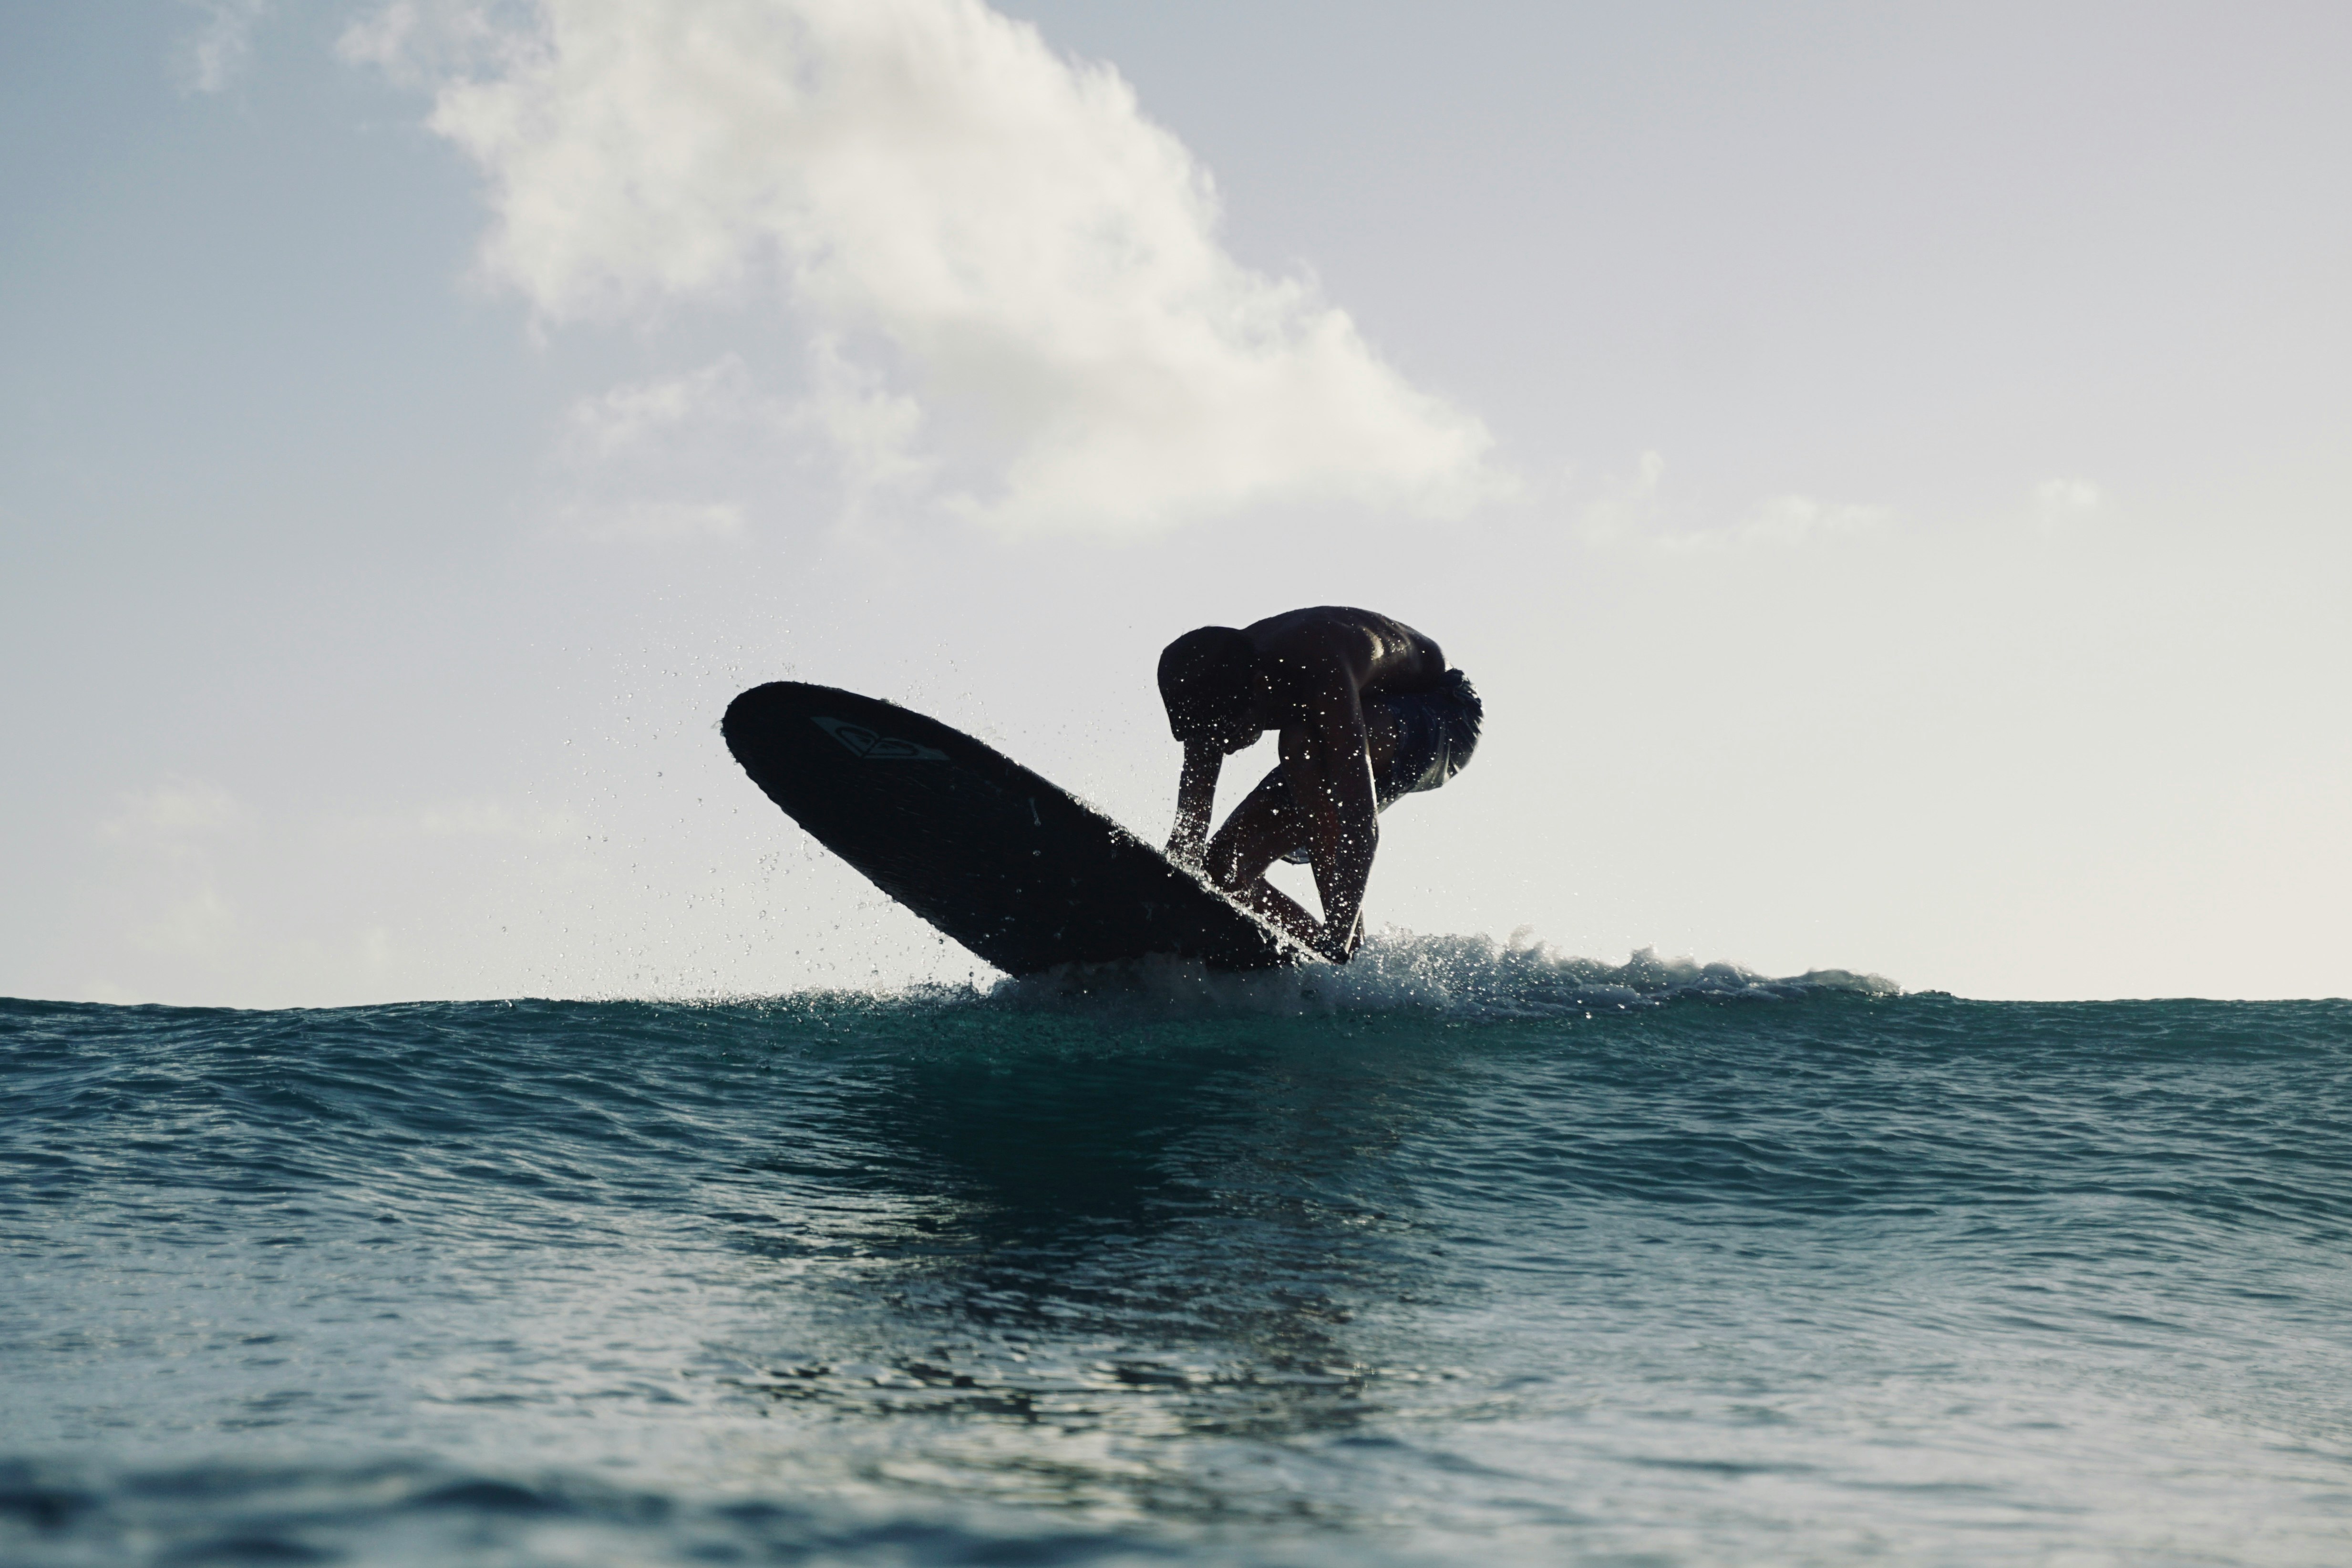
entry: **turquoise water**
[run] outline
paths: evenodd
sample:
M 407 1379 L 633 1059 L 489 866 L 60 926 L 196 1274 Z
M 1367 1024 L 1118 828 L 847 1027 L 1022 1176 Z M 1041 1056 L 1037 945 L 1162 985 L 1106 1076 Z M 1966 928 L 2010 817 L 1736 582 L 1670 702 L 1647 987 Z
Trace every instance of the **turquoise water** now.
M 893 996 L 807 995 L 718 1005 L 518 1002 L 268 1013 L 0 1003 L 0 1558 L 9 1563 L 2344 1563 L 2352 1553 L 2352 1003 L 1987 1005 L 1829 974 L 1793 983 L 1646 963 L 1615 971 L 1480 943 L 1397 941 L 1345 975 L 1211 981 L 1172 971 Z

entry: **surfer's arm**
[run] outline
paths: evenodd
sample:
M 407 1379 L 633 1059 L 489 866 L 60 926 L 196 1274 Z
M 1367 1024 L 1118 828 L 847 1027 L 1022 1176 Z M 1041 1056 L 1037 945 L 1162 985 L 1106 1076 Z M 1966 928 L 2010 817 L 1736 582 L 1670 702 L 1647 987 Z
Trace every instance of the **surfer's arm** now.
M 1186 866 L 1198 867 L 1203 858 L 1216 787 L 1223 758 L 1221 749 L 1210 742 L 1193 742 L 1186 743 L 1174 827 L 1167 848 L 1171 858 Z

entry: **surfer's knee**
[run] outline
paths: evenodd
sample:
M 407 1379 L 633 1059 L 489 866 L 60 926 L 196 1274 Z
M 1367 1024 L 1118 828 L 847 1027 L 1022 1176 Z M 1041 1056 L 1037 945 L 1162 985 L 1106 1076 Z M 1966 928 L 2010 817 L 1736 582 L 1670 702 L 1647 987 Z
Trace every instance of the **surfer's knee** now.
M 1212 883 L 1229 891 L 1237 890 L 1251 878 L 1244 876 L 1243 858 L 1238 844 L 1229 841 L 1212 841 L 1202 861 L 1202 871 Z

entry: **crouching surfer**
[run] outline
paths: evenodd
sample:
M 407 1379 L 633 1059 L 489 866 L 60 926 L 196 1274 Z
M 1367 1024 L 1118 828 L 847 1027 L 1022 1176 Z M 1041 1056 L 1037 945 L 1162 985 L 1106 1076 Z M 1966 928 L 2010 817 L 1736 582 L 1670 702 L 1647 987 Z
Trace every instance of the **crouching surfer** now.
M 1436 789 L 1469 762 L 1484 720 L 1481 702 L 1465 674 L 1448 668 L 1435 642 L 1395 619 L 1360 609 L 1326 606 L 1295 610 L 1240 628 L 1204 626 L 1177 638 L 1160 655 L 1157 678 L 1173 735 L 1185 748 L 1171 857 L 1197 868 L 1235 900 L 1336 963 L 1347 963 L 1362 940 L 1361 907 L 1378 839 L 1378 814 L 1404 794 Z M 1269 729 L 1279 731 L 1280 763 L 1235 807 L 1213 838 L 1207 832 L 1223 758 L 1247 747 Z M 1319 922 L 1264 879 L 1276 858 L 1311 865 L 1324 916 Z

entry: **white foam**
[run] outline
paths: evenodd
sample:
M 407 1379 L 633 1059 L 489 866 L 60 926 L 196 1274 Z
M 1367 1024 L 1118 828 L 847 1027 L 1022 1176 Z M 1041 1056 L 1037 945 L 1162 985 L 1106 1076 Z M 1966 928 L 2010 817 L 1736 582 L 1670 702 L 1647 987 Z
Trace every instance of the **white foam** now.
M 1776 978 L 1732 963 L 1661 957 L 1651 948 L 1637 950 L 1622 964 L 1570 955 L 1520 931 L 1507 943 L 1486 935 L 1429 935 L 1393 930 L 1369 938 L 1349 964 L 1241 973 L 1215 973 L 1196 963 L 1169 959 L 1066 968 L 1000 982 L 984 993 L 989 1004 L 1055 1009 L 1076 1004 L 1155 1012 L 1249 1012 L 1296 1014 L 1428 1012 L 1455 1016 L 1548 1018 L 1656 1005 L 1685 996 L 1783 1001 L 1835 991 L 1878 996 L 1901 994 L 1902 987 L 1880 976 L 1831 968 Z

